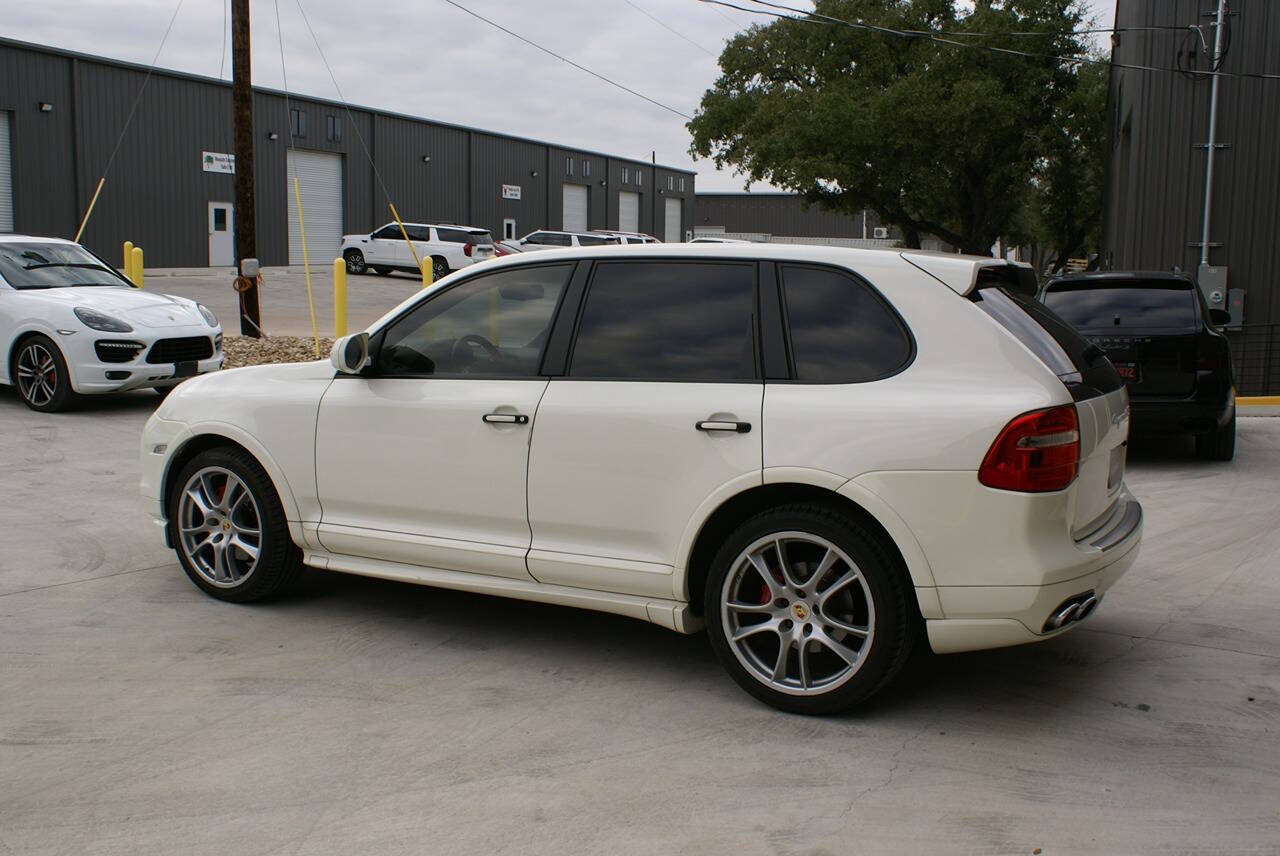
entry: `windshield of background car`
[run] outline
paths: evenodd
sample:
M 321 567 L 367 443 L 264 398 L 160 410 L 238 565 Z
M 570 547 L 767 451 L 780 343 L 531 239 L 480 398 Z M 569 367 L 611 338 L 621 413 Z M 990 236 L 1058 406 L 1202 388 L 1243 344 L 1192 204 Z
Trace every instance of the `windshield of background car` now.
M 1111 283 L 1094 281 L 1086 282 L 1062 282 L 1050 284 L 1044 296 L 1044 303 L 1075 328 L 1088 330 L 1123 328 L 1162 329 L 1189 329 L 1197 326 L 1193 284 L 1185 280 L 1126 280 Z
M 0 276 L 15 289 L 33 289 L 93 285 L 126 286 L 127 282 L 99 259 L 77 244 L 30 242 L 0 242 Z

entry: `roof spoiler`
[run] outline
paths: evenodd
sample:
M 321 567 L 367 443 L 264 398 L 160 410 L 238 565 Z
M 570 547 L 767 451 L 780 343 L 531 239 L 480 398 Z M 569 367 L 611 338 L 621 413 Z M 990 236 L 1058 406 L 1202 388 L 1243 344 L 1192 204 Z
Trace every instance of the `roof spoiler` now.
M 1033 268 L 1025 263 L 1009 261 L 1003 259 L 914 251 L 900 253 L 905 261 L 941 282 L 962 296 L 968 296 L 986 284 L 1001 285 L 1017 293 L 1034 297 L 1038 290 L 1038 282 Z

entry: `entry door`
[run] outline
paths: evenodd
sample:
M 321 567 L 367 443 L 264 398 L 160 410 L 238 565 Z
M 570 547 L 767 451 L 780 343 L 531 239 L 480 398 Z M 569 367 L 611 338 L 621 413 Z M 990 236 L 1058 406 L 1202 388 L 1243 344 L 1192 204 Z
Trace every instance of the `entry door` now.
M 316 483 L 322 509 L 319 538 L 323 546 L 334 553 L 528 580 L 525 557 L 530 541 L 526 493 L 529 442 L 539 402 L 548 382 L 537 374 L 547 331 L 573 265 L 558 264 L 502 271 L 471 278 L 418 302 L 388 328 L 369 376 L 339 376 L 321 399 L 316 434 Z
M 623 190 L 619 195 L 619 231 L 639 232 L 640 194 Z
M 667 197 L 664 204 L 665 218 L 664 242 L 679 242 L 681 238 L 682 212 L 682 198 Z
M 585 185 L 571 184 L 564 184 L 563 189 L 563 231 L 586 231 L 588 227 L 588 189 Z
M 709 499 L 762 483 L 762 383 L 756 379 L 754 264 L 619 261 L 598 264 L 587 292 L 566 378 L 552 378 L 539 406 L 530 459 L 528 495 L 533 541 L 527 565 L 539 582 L 600 588 L 616 592 L 671 599 L 678 546 L 690 520 Z
M 233 204 L 229 202 L 209 202 L 208 207 L 208 229 L 209 267 L 234 266 L 234 249 Z

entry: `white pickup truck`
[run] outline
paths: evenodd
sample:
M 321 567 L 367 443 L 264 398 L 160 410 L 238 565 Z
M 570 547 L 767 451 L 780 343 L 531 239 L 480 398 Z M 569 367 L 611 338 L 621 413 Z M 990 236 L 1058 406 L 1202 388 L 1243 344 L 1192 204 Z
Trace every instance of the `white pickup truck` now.
M 417 263 L 404 237 L 407 233 L 419 260 L 431 258 L 434 279 L 439 279 L 453 271 L 494 256 L 493 238 L 488 230 L 469 226 L 404 223 L 404 235 L 399 224 L 391 222 L 367 234 L 344 235 L 341 246 L 341 255 L 350 274 L 362 274 L 370 270 L 385 276 L 394 270 L 418 273 Z

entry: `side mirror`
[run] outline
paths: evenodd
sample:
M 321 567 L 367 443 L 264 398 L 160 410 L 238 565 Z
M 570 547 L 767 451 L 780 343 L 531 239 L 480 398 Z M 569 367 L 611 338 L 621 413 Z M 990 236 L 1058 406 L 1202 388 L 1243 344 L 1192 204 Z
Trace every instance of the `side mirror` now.
M 351 375 L 358 374 L 364 367 L 368 361 L 369 353 L 368 349 L 369 337 L 367 331 L 339 338 L 333 345 L 330 356 L 330 360 L 333 366 L 339 373 Z
M 1212 323 L 1217 326 L 1224 326 L 1232 322 L 1231 313 L 1225 310 L 1217 308 L 1209 308 L 1209 318 Z

